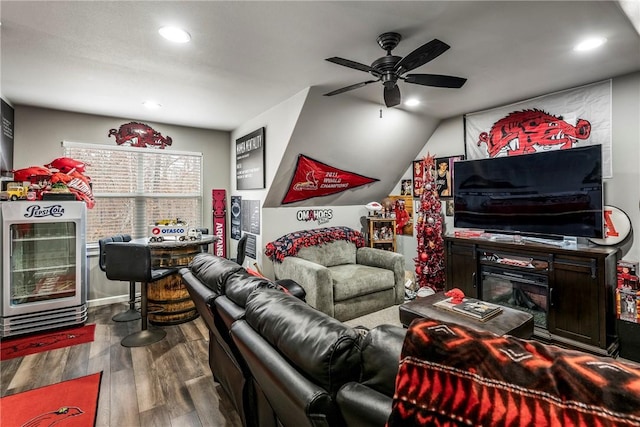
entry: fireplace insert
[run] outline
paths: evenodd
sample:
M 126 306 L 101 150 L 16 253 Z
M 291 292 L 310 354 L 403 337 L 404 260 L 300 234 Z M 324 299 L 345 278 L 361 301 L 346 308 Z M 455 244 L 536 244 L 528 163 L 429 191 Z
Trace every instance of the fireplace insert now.
M 514 270 L 506 267 L 483 265 L 481 269 L 482 284 L 481 282 L 482 300 L 519 310 L 532 314 L 535 327 L 547 329 L 548 297 L 548 279 L 546 275 L 519 270 Z

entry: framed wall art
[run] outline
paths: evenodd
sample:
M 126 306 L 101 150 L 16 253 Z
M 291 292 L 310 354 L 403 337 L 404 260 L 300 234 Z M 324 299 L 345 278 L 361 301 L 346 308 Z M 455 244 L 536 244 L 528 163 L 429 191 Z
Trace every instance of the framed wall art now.
M 265 139 L 265 128 L 263 127 L 255 131 L 236 140 L 236 190 L 265 189 L 265 153 L 264 149 Z
M 450 217 L 454 216 L 454 201 L 451 199 L 445 201 L 445 212 L 446 216 Z
M 413 198 L 419 198 L 423 191 L 423 160 L 414 160 L 412 169 L 413 173 Z
M 392 216 L 396 221 L 396 234 L 412 236 L 413 234 L 413 199 L 411 194 L 405 196 L 403 195 L 399 196 L 391 195 L 388 196 L 392 207 Z
M 411 179 L 403 179 L 401 182 L 401 187 L 400 194 L 403 196 L 411 196 L 413 188 L 412 189 L 413 184 Z
M 455 161 L 464 160 L 464 155 L 458 155 L 456 156 L 444 157 L 435 159 L 436 186 L 439 197 L 443 199 L 450 198 L 453 196 L 453 190 L 454 170 L 453 165 Z

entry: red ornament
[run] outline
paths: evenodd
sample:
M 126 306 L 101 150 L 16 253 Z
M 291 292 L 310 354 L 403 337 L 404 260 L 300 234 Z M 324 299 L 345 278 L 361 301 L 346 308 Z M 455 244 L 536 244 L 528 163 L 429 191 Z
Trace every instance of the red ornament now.
M 422 262 L 426 262 L 428 259 L 428 254 L 425 252 L 421 252 L 420 255 L 420 259 Z
M 422 267 L 418 265 L 415 270 L 417 275 L 421 275 L 422 273 Z

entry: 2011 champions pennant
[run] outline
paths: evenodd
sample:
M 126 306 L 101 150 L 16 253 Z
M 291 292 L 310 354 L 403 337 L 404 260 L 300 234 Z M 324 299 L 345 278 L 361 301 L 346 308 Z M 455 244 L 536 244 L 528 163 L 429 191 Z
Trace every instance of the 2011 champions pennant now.
M 341 170 L 310 158 L 299 154 L 294 175 L 289 186 L 287 193 L 281 203 L 286 204 L 304 200 L 316 197 L 334 194 L 374 182 L 379 181 L 378 179 L 366 177 L 361 175 Z

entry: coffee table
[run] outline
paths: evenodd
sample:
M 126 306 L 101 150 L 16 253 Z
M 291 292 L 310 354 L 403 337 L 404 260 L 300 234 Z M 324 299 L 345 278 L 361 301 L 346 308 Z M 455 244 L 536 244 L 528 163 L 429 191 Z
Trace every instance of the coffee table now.
M 498 335 L 511 335 L 519 338 L 528 339 L 532 338 L 534 326 L 533 316 L 528 313 L 507 307 L 504 307 L 501 313 L 483 322 L 464 315 L 455 313 L 451 311 L 433 306 L 433 304 L 447 298 L 442 291 L 426 297 L 419 297 L 409 302 L 399 305 L 400 322 L 407 328 L 413 320 L 417 318 L 428 318 L 440 321 L 456 323 L 465 326 L 478 330 L 490 331 Z

